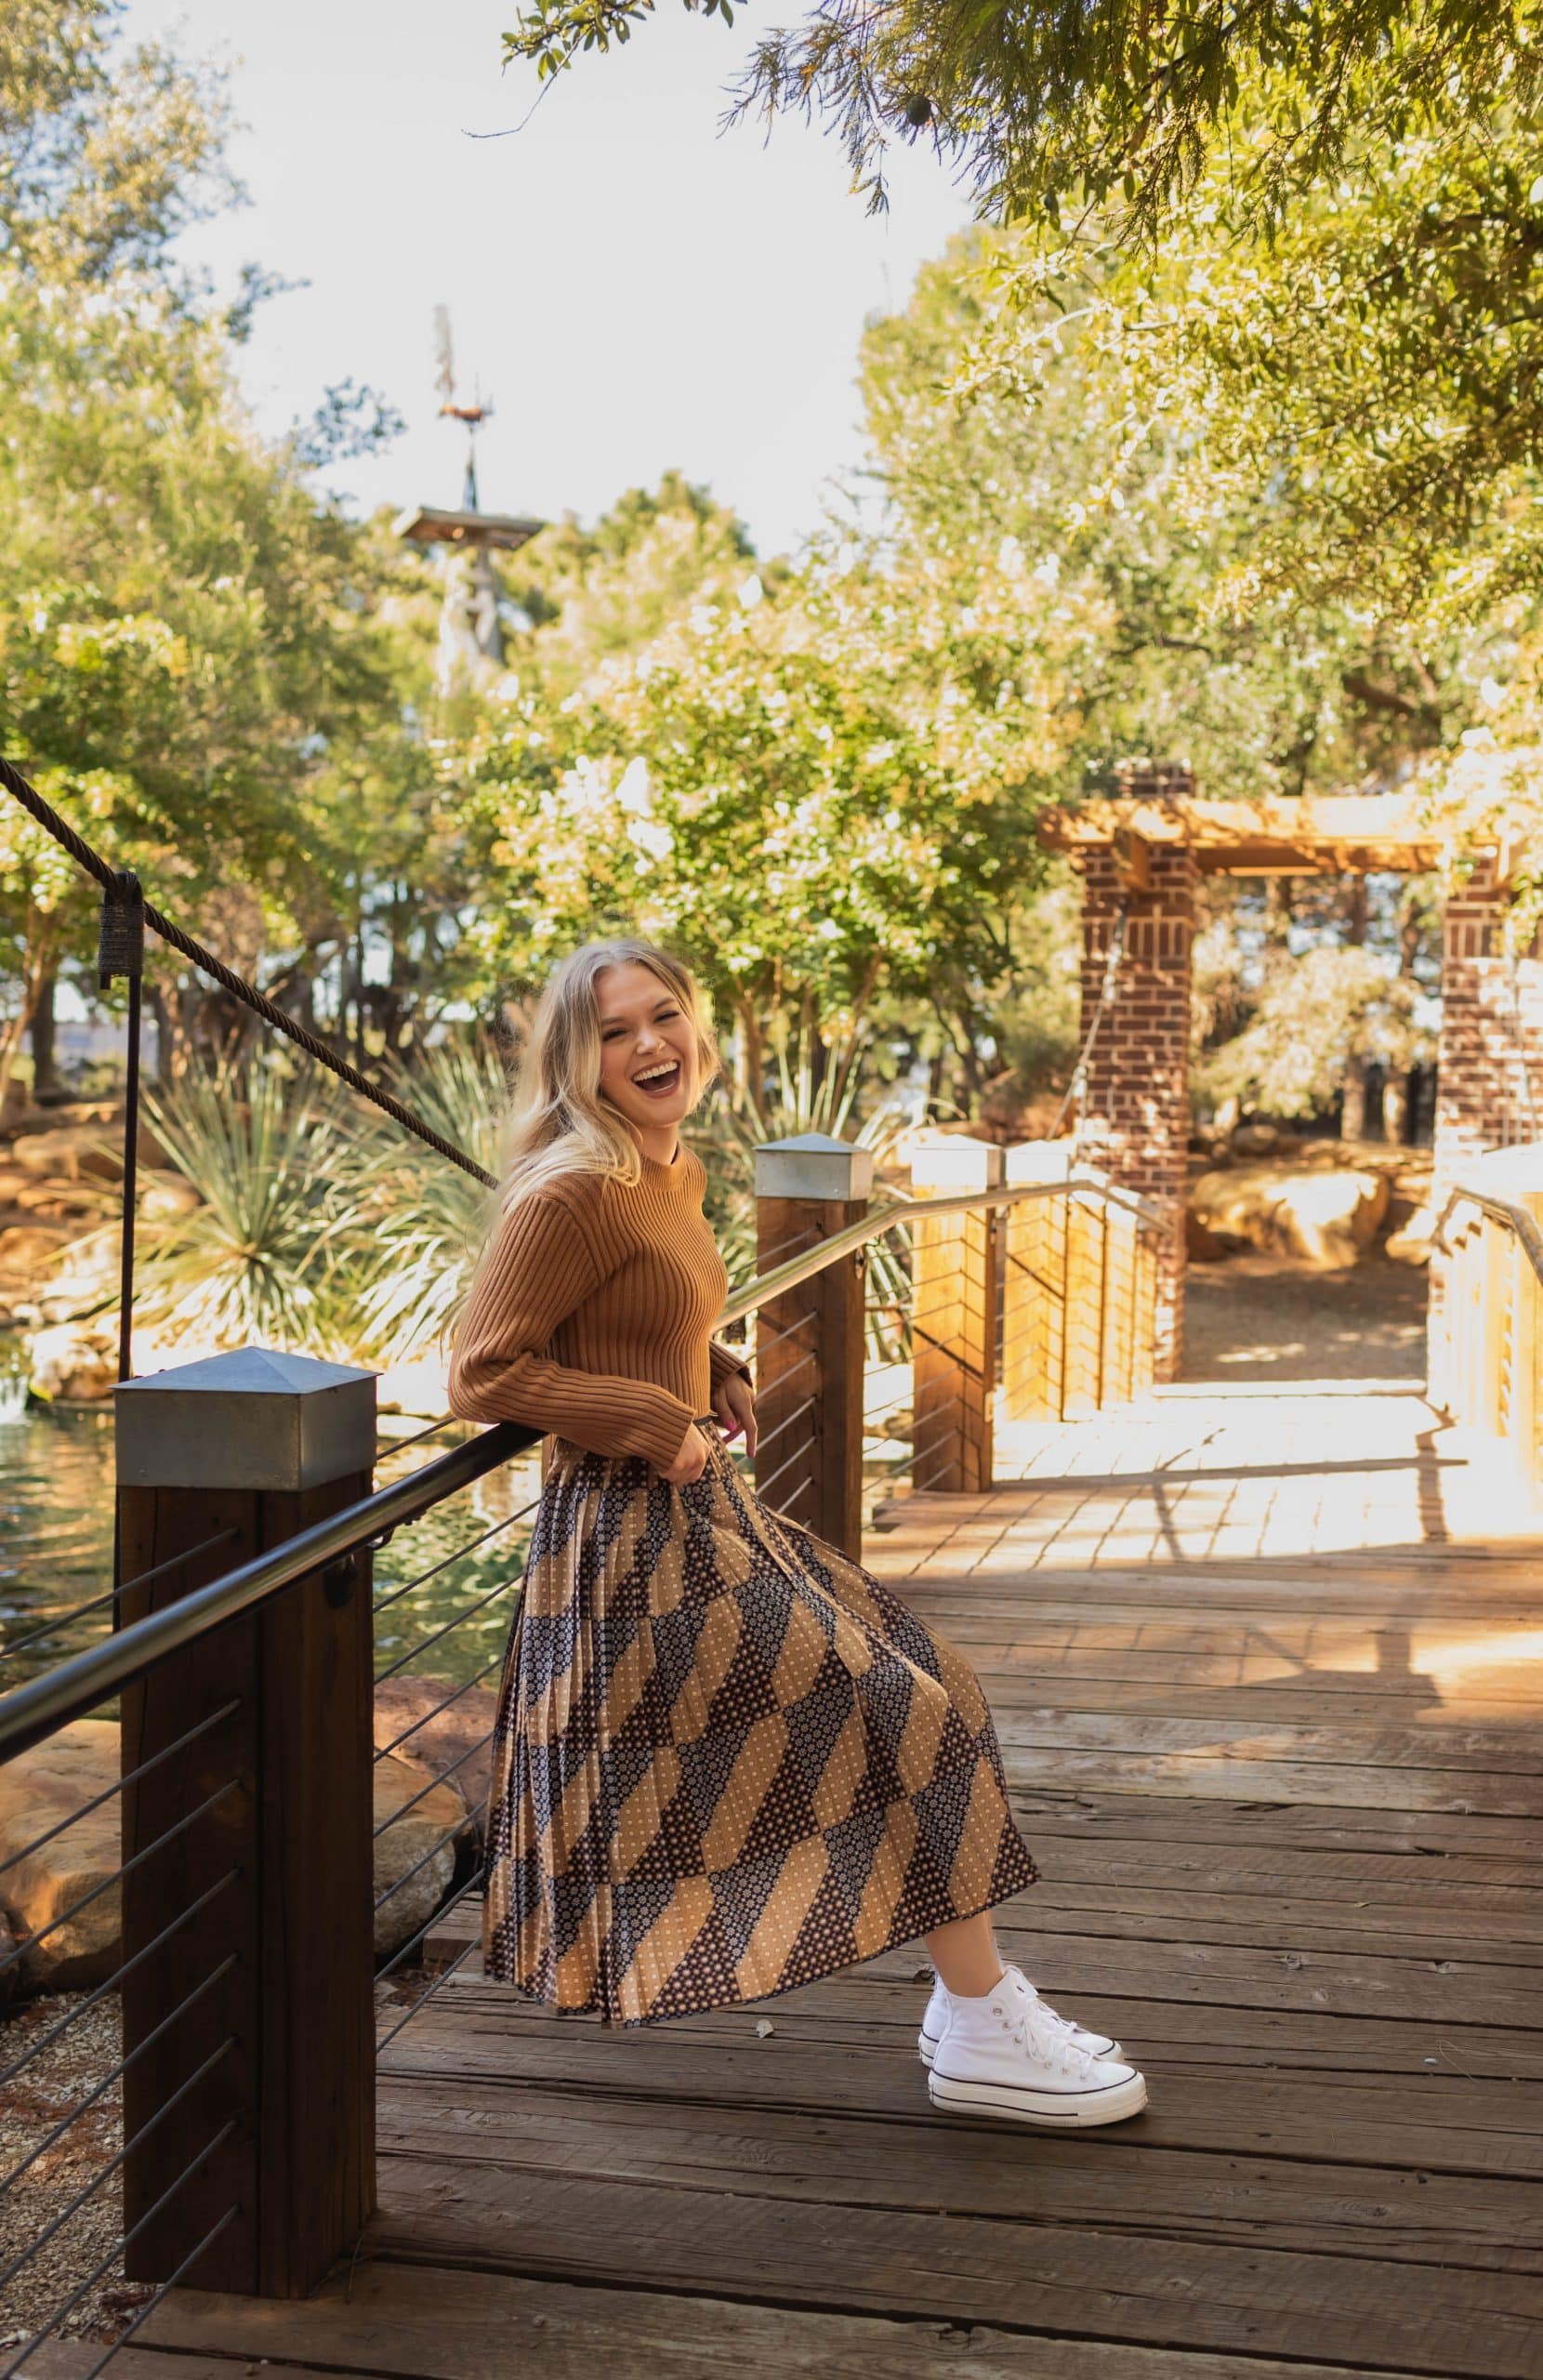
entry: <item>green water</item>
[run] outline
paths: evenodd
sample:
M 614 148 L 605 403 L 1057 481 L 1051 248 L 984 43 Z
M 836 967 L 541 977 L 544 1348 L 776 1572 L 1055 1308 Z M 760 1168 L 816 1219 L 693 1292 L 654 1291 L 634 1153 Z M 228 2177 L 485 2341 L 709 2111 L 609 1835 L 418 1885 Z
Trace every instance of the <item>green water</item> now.
M 72 1616 L 111 1586 L 113 1530 L 112 1425 L 111 1412 L 65 1411 L 32 1405 L 0 1420 L 0 1691 L 5 1691 L 110 1633 L 110 1607 Z M 479 1674 L 493 1687 L 513 1618 L 532 1515 L 519 1516 L 539 1491 L 538 1465 L 528 1457 L 472 1485 L 401 1529 L 375 1556 L 376 1672 L 413 1653 L 402 1673 L 465 1683 Z M 386 1449 L 377 1463 L 376 1483 L 382 1486 L 428 1462 L 468 1433 L 457 1425 L 421 1446 Z M 52 1618 L 60 1625 L 46 1635 L 22 1643 Z M 0 1391 L 9 1384 L 0 1366 Z

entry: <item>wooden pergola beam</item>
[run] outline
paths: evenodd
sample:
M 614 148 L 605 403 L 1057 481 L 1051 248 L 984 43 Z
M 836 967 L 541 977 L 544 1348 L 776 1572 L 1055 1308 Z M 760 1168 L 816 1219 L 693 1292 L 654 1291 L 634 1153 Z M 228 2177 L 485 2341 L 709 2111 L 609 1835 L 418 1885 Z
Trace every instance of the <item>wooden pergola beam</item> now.
M 1138 868 L 1150 870 L 1150 850 L 1161 844 L 1187 846 L 1201 874 L 1276 875 L 1381 872 L 1419 873 L 1442 865 L 1445 846 L 1414 796 L 1330 796 L 1273 802 L 1222 801 L 1182 794 L 1169 799 L 1103 799 L 1048 813 L 1040 823 L 1040 836 L 1048 847 L 1070 853 L 1095 846 L 1112 847 L 1122 873 L 1139 889 Z

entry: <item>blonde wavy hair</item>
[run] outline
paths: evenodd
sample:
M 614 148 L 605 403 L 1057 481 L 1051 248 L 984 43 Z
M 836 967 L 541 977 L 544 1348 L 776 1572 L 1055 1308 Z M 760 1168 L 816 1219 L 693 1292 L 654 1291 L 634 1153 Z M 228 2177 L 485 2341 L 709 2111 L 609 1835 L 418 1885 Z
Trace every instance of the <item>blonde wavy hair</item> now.
M 641 1157 L 632 1127 L 600 1090 L 601 1051 L 598 986 L 603 972 L 629 962 L 649 970 L 678 1002 L 694 1032 L 698 1097 L 719 1072 L 719 1058 L 704 997 L 687 966 L 644 939 L 616 938 L 586 943 L 564 959 L 547 979 L 538 1001 L 502 1144 L 495 1213 L 503 1214 L 520 1199 L 564 1173 L 597 1173 L 633 1185 L 641 1178 Z

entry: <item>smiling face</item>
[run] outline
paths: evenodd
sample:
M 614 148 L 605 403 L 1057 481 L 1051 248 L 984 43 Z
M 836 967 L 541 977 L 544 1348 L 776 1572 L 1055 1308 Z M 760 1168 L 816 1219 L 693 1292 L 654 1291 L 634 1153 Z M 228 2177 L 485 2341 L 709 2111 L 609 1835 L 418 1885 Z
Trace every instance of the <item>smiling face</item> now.
M 692 1021 L 670 988 L 646 966 L 629 960 L 602 970 L 595 985 L 600 1051 L 600 1092 L 638 1131 L 646 1155 L 661 1155 L 667 1163 L 676 1129 L 693 1107 L 697 1088 L 696 1034 Z

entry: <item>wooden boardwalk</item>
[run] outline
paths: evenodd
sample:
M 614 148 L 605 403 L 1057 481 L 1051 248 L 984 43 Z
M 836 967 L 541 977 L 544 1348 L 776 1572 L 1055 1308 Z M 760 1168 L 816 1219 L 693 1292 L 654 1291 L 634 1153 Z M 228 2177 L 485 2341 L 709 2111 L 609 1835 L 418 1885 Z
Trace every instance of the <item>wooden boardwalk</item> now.
M 156 2315 L 122 2371 L 213 2380 L 266 2356 L 276 2372 L 562 2380 L 798 2373 L 875 2380 L 1308 2380 L 1328 2372 L 1522 2380 L 1543 2374 L 1543 1835 L 1536 1722 L 1543 1697 L 1543 1584 L 1534 1546 L 1407 1382 L 1161 1391 L 1141 1408 L 1063 1428 L 1009 1432 L 997 1464 L 1021 1475 L 980 1497 L 910 1500 L 869 1542 L 869 1561 L 976 1660 L 993 1699 L 1022 1820 L 1044 1879 L 1003 1913 L 1002 1937 L 1056 2002 L 1116 2031 L 1151 2077 L 1149 2112 L 1108 2132 L 1056 2136 L 932 2114 L 914 2046 L 924 1965 L 910 1950 L 767 2005 L 627 2034 L 547 2016 L 469 1976 L 446 1986 L 388 2051 L 380 2083 L 381 2210 L 352 2269 L 303 2307 L 177 2294 Z

